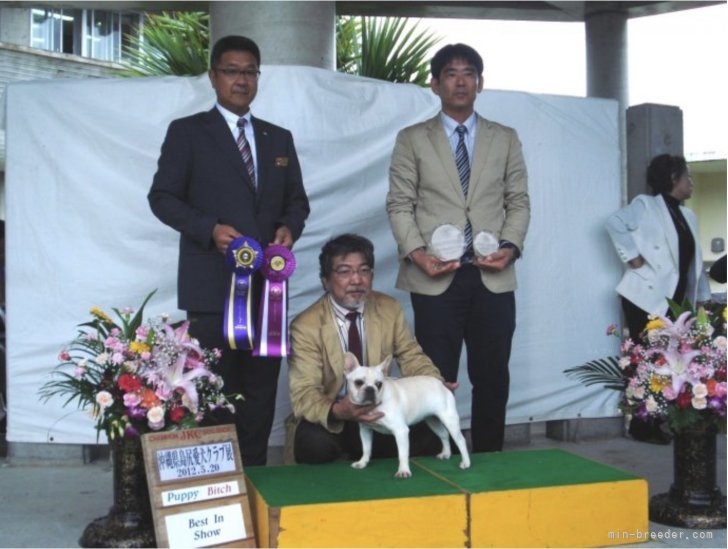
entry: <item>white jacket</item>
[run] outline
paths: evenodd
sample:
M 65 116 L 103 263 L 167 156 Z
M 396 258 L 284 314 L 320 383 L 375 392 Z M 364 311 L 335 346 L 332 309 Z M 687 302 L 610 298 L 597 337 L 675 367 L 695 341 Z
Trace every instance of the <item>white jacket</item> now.
M 640 255 L 645 261 L 642 267 L 635 269 L 628 267 L 616 289 L 618 293 L 648 313 L 665 314 L 668 309 L 667 297 L 672 298 L 679 279 L 679 248 L 677 232 L 665 201 L 661 196 L 638 195 L 631 203 L 610 216 L 605 226 L 621 260 L 624 264 Z M 688 274 L 686 297 L 693 306 L 699 301 L 707 301 L 712 297 L 704 270 L 695 214 L 686 207 L 680 206 L 681 210 L 688 224 L 695 243 L 695 253 Z

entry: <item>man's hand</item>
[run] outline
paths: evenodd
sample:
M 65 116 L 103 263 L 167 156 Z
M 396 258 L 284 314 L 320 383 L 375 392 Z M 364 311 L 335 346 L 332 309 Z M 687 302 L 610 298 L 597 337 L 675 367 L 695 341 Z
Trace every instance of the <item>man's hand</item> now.
M 514 250 L 509 247 L 504 247 L 491 254 L 483 258 L 477 258 L 473 260 L 473 263 L 476 267 L 490 271 L 497 272 L 503 271 L 512 261 L 514 257 Z
M 216 224 L 213 230 L 212 237 L 217 249 L 224 255 L 231 241 L 243 235 L 237 231 L 234 227 L 222 224 Z
M 337 420 L 346 421 L 353 421 L 367 423 L 374 421 L 384 416 L 384 412 L 375 412 L 376 404 L 356 405 L 351 402 L 347 394 L 343 399 L 334 403 L 331 409 L 331 413 Z
M 638 255 L 638 256 L 628 261 L 628 264 L 631 268 L 636 269 L 642 267 L 644 264 L 644 258 L 640 255 Z
M 410 253 L 411 260 L 423 271 L 430 277 L 434 278 L 456 270 L 461 266 L 459 260 L 443 261 L 432 255 L 426 253 L 425 249 L 417 249 Z
M 291 248 L 294 242 L 291 232 L 286 226 L 280 226 L 276 231 L 274 236 L 274 240 L 270 244 L 276 245 L 280 245 L 284 246 L 289 249 Z
M 459 386 L 458 382 L 453 382 L 443 381 L 443 383 L 450 391 L 454 393 L 455 391 Z

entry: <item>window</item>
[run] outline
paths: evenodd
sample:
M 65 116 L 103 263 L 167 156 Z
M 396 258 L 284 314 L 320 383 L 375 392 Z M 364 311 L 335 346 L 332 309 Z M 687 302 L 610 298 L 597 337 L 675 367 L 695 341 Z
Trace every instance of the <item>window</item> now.
M 127 13 L 97 10 L 32 9 L 31 14 L 31 47 L 83 56 L 106 61 L 119 61 L 125 58 L 124 47 L 129 45 L 128 35 L 137 32 L 141 25 L 142 15 L 138 13 Z
M 74 27 L 78 16 L 78 10 L 62 10 L 64 9 L 51 10 L 33 9 L 31 13 L 32 18 L 31 41 L 31 47 L 66 53 L 74 53 L 73 44 Z

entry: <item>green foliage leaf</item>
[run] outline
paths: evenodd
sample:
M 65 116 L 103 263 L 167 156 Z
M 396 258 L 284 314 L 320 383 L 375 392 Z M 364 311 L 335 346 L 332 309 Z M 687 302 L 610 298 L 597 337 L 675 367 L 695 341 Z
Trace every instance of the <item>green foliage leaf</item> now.
M 346 16 L 342 16 L 336 18 L 336 67 L 337 71 L 349 74 L 357 74 L 357 70 L 358 62 L 361 57 L 361 52 L 360 33 L 361 35 L 360 19 L 356 17 Z
M 622 372 L 619 366 L 619 356 L 614 356 L 590 361 L 584 364 L 564 370 L 567 377 L 574 378 L 586 386 L 597 385 L 603 385 L 605 388 L 622 392 L 625 389 L 627 381 Z
M 694 310 L 691 304 L 687 298 L 680 304 L 670 298 L 667 298 L 668 304 L 671 312 L 674 318 L 678 318 L 682 313 L 687 312 L 694 313 Z
M 194 76 L 207 72 L 208 66 L 210 34 L 209 27 L 209 15 L 203 12 L 163 12 L 159 14 L 151 14 L 147 16 L 140 34 L 127 36 L 130 45 L 123 48 L 129 60 L 125 64 L 128 68 L 120 74 L 124 76 L 161 76 L 165 75 Z
M 340 17 L 337 21 L 337 71 L 393 82 L 412 83 L 422 86 L 428 86 L 429 65 L 428 52 L 441 39 L 428 30 L 420 30 L 418 23 L 410 23 L 408 18 Z

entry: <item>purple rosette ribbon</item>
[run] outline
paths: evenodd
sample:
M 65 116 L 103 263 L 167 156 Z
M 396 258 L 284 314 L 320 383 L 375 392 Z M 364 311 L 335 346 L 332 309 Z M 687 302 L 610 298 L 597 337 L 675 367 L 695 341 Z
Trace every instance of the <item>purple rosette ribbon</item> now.
M 287 248 L 280 245 L 271 245 L 266 248 L 262 265 L 260 270 L 264 280 L 264 285 L 258 320 L 258 337 L 256 345 L 253 351 L 253 356 L 276 357 L 284 357 L 288 355 L 289 349 L 287 319 L 288 279 L 295 270 L 296 264 L 294 254 Z
M 226 250 L 225 259 L 227 266 L 231 272 L 230 286 L 225 305 L 223 331 L 225 340 L 231 350 L 246 350 L 253 349 L 255 337 L 252 313 L 252 294 L 251 285 L 253 273 L 260 268 L 263 262 L 263 251 L 261 245 L 254 239 L 247 237 L 238 237 L 231 242 Z

